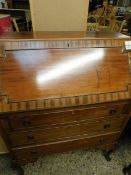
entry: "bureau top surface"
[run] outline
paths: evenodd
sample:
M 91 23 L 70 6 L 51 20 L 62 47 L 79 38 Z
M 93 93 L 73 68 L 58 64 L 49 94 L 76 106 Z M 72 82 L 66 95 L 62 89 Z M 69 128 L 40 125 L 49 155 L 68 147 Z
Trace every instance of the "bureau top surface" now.
M 92 104 L 104 102 L 107 102 L 130 99 L 130 86 L 131 82 L 130 69 L 128 54 L 122 52 L 122 47 L 94 47 L 90 48 L 59 48 L 29 49 L 6 50 L 6 57 L 0 60 L 0 112 L 17 111 L 21 110 L 34 109 L 38 109 L 60 107 L 73 106 L 87 104 Z
M 80 38 L 78 39 L 83 38 L 84 39 L 88 38 L 93 39 L 93 38 L 97 39 L 102 38 L 128 38 L 130 37 L 119 33 L 113 32 L 106 32 L 102 31 L 104 32 L 99 31 L 95 32 L 96 31 L 90 32 L 82 32 L 76 31 L 68 32 L 64 31 L 66 32 L 21 32 L 15 33 L 17 32 L 13 32 L 6 34 L 6 33 L 2 35 L 0 35 L 0 40 L 11 40 L 20 39 L 24 40 L 24 39 L 28 40 L 27 39 L 31 40 L 31 39 L 35 40 L 36 38 L 36 40 L 51 39 L 61 39 L 65 38 L 65 39 L 69 38 L 67 39 Z

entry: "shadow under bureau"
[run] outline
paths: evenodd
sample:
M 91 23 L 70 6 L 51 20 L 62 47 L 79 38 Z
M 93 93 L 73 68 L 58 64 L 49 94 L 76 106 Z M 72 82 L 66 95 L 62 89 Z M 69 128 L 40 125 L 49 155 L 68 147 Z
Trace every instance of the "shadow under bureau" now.
M 124 42 L 130 39 L 122 34 L 96 32 L 87 34 L 82 32 L 45 32 L 41 33 L 22 33 L 1 37 L 0 41 L 1 45 L 0 54 L 0 126 L 1 135 L 7 146 L 13 159 L 19 166 L 36 160 L 42 155 L 84 148 L 99 148 L 105 150 L 110 150 L 114 149 L 130 117 L 131 93 L 130 58 L 130 53 L 122 53 L 122 47 Z

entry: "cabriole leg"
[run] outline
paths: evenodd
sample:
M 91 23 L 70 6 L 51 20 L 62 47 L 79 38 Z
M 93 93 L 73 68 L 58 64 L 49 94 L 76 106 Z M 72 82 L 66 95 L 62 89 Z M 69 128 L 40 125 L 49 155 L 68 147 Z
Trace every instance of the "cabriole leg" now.
M 124 167 L 123 170 L 124 175 L 131 175 L 131 162 L 129 165 Z
M 16 171 L 17 171 L 17 175 L 24 175 L 24 169 L 19 165 L 15 159 L 12 159 L 11 166 L 12 169 Z
M 107 150 L 103 152 L 103 154 L 105 158 L 107 161 L 111 161 L 111 157 L 110 157 L 113 152 L 113 150 L 108 150 L 107 152 Z

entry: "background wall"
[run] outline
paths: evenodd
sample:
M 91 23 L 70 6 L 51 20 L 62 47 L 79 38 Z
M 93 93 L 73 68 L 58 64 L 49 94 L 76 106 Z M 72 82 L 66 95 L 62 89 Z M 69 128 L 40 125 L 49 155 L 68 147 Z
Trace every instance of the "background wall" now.
M 85 31 L 87 26 L 86 20 L 87 22 L 88 6 L 89 0 L 44 0 L 30 0 L 30 7 L 32 16 L 33 28 L 34 31 Z

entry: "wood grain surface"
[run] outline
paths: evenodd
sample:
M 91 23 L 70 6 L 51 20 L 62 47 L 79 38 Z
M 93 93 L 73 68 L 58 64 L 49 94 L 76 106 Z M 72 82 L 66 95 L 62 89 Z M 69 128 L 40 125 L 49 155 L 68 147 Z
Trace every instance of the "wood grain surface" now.
M 122 34 L 94 32 L 89 33 L 79 32 L 38 32 L 34 33 L 24 33 L 5 35 L 0 37 L 1 48 L 5 50 L 6 58 L 1 58 L 0 81 L 0 112 L 16 111 L 38 109 L 43 109 L 52 108 L 73 106 L 86 104 L 90 104 L 122 100 L 126 100 L 130 98 L 130 82 L 131 84 L 130 69 L 127 53 L 122 53 L 122 46 L 125 40 L 130 38 Z
M 127 89 L 127 85 L 131 82 L 131 78 L 129 72 L 129 66 L 127 56 L 122 53 L 121 48 L 93 48 L 95 49 L 90 48 L 90 49 L 72 49 L 64 50 L 66 49 L 57 50 L 59 49 L 51 50 L 10 51 L 7 52 L 7 57 L 5 61 L 3 61 L 2 74 L 2 83 L 3 91 L 7 93 L 11 101 L 23 101 L 46 98 L 46 99 L 54 97 L 58 98 L 63 97 L 84 95 L 91 94 L 100 94 L 104 93 L 125 91 Z
M 41 32 L 37 33 L 21 33 L 0 36 L 0 125 L 1 133 L 8 149 L 19 164 L 24 164 L 38 159 L 41 155 L 77 149 L 84 148 L 89 148 L 114 149 L 118 140 L 130 117 L 131 112 L 130 108 L 131 102 L 131 79 L 130 54 L 122 51 L 124 41 L 130 40 L 130 38 L 121 34 L 94 32 L 89 33 L 79 32 Z
M 35 40 L 52 39 L 61 38 L 63 41 L 65 38 L 69 38 L 71 39 L 75 38 L 79 39 L 94 38 L 94 39 L 101 38 L 113 38 L 117 39 L 124 38 L 130 38 L 129 36 L 121 34 L 121 33 L 101 31 L 96 31 L 90 32 L 84 31 L 86 32 L 72 31 L 62 31 L 54 32 L 48 31 L 46 32 L 17 32 L 7 33 L 0 35 L 0 39 L 3 40 L 10 40 L 23 39 L 29 40 L 31 39 Z

